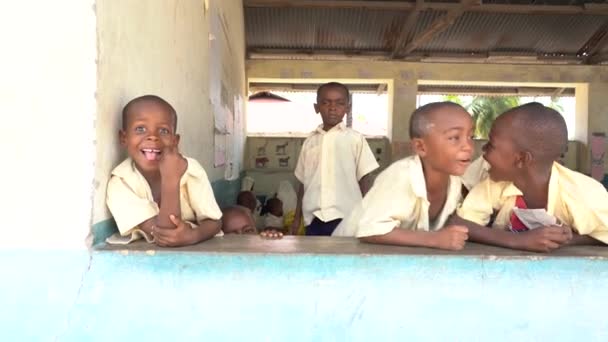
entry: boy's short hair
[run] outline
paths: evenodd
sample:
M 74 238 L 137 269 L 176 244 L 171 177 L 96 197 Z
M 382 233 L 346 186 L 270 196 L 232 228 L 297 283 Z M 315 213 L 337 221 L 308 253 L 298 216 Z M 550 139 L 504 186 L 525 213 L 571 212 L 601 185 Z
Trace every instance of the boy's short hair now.
M 431 125 L 433 121 L 432 114 L 438 110 L 443 108 L 450 107 L 461 110 L 467 112 L 465 108 L 458 104 L 453 102 L 446 101 L 444 102 L 435 102 L 424 105 L 416 109 L 412 114 L 410 118 L 409 129 L 409 133 L 410 139 L 419 138 L 423 138 L 428 132 Z
M 339 88 L 343 90 L 345 92 L 346 98 L 350 104 L 350 94 L 349 90 L 347 86 L 341 83 L 337 82 L 328 82 L 318 87 L 317 92 L 317 102 L 319 102 L 320 97 L 323 90 L 329 88 Z
M 174 131 L 175 132 L 177 125 L 177 115 L 175 109 L 167 101 L 160 97 L 155 95 L 144 95 L 135 98 L 131 100 L 123 107 L 122 114 L 122 126 L 123 130 L 126 130 L 126 125 L 128 117 L 130 107 L 138 103 L 143 102 L 153 102 L 158 104 L 164 107 L 173 117 Z
M 546 161 L 553 161 L 558 159 L 562 154 L 566 152 L 568 139 L 567 125 L 563 116 L 556 110 L 545 106 L 537 102 L 532 102 L 511 109 L 503 114 L 510 114 L 514 116 L 513 127 L 511 128 L 519 133 L 513 136 L 513 141 L 520 149 L 532 152 L 536 158 Z

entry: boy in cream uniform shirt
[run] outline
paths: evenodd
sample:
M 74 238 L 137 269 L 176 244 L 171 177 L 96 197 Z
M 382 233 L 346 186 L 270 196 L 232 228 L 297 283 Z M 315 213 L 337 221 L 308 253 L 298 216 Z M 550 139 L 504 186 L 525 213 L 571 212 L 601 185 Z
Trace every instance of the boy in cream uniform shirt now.
M 511 248 L 539 252 L 548 252 L 565 245 L 580 244 L 608 244 L 608 194 L 601 184 L 589 177 L 564 167 L 557 162 L 567 145 L 567 128 L 564 119 L 558 112 L 539 103 L 529 103 L 510 110 L 499 116 L 492 126 L 488 143 L 484 147 L 484 157 L 490 165 L 489 177 L 474 187 L 464 201 L 452 222 L 468 225 L 470 232 L 471 240 Z M 543 209 L 557 220 L 556 224 L 532 229 L 524 224 L 513 212 L 514 206 L 523 209 Z M 486 227 L 492 215 L 496 215 L 491 229 Z
M 472 162 L 465 172 L 461 177 L 462 184 L 468 193 L 473 187 L 488 177 L 489 164 L 485 160 L 483 157 L 479 157 Z
M 181 246 L 194 244 L 211 238 L 217 234 L 221 234 L 219 220 L 222 214 L 215 200 L 206 172 L 196 160 L 183 157 L 178 151 L 179 135 L 175 134 L 177 119 L 176 112 L 170 104 L 158 96 L 146 95 L 132 100 L 124 107 L 122 115 L 123 127 L 119 133 L 121 145 L 126 149 L 129 157 L 114 169 L 108 185 L 106 201 L 120 232 L 109 238 L 107 242 L 124 244 L 143 237 L 149 242 L 153 242 L 160 246 Z
M 373 186 L 348 219 L 344 220 L 334 232 L 334 236 L 354 236 L 365 242 L 383 244 L 410 246 L 420 246 L 456 250 L 463 249 L 467 236 L 467 228 L 462 226 L 444 226 L 447 220 L 457 207 L 460 200 L 462 183 L 460 178 L 471 162 L 473 147 L 471 136 L 473 129 L 472 117 L 461 106 L 450 102 L 428 104 L 417 109 L 412 115 L 410 121 L 410 134 L 413 149 L 416 155 L 395 162 L 378 176 Z
M 296 235 L 302 215 L 306 226 L 306 235 L 322 235 L 329 236 L 342 219 L 349 214 L 356 204 L 368 190 L 367 175 L 379 166 L 363 135 L 345 126 L 342 120 L 346 113 L 350 111 L 349 90 L 343 84 L 332 82 L 320 86 L 317 91 L 317 102 L 314 106 L 317 113 L 321 114 L 323 122 L 304 142 L 295 171 L 295 176 L 300 182 L 295 218 L 291 228 L 291 233 Z

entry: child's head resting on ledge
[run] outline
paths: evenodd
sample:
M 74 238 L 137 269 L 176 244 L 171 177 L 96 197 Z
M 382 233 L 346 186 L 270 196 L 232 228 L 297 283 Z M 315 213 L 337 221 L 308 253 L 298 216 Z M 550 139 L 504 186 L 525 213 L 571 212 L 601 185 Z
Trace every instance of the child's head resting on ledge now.
M 255 222 L 249 209 L 243 206 L 237 205 L 223 209 L 222 224 L 222 231 L 226 234 L 256 234 L 257 230 L 255 224 Z

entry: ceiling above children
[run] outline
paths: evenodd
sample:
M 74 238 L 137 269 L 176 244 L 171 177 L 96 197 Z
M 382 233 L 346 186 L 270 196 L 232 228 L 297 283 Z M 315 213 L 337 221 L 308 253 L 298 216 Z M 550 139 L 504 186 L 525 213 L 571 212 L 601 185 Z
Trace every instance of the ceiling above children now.
M 425 0 L 393 1 L 361 0 L 244 0 L 247 50 L 249 59 L 316 59 L 323 60 L 346 59 L 387 60 L 437 62 L 464 61 L 486 63 L 596 64 L 608 62 L 608 0 Z

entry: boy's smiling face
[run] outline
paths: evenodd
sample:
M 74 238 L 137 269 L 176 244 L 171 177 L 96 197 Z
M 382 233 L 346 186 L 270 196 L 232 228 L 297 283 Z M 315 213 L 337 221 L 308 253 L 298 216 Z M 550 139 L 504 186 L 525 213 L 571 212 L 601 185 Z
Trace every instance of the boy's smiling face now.
M 473 145 L 472 136 L 474 128 L 472 119 L 469 113 L 461 109 L 457 109 L 452 107 L 445 107 L 439 109 L 432 114 L 432 118 L 429 122 L 428 132 L 423 138 L 414 138 L 414 147 L 418 155 L 429 165 L 434 169 L 452 175 L 463 175 L 471 161 L 473 153 Z
M 179 135 L 175 135 L 175 118 L 166 107 L 158 103 L 151 101 L 144 101 L 130 105 L 127 121 L 124 126 L 124 130 L 119 133 L 121 145 L 124 147 L 139 169 L 144 172 L 154 172 L 159 170 L 159 165 L 162 154 L 164 148 L 175 146 L 179 143 Z
M 324 88 L 323 88 L 317 100 L 317 102 L 314 106 L 316 112 L 321 114 L 322 119 L 324 126 L 324 130 L 328 130 L 340 123 L 343 119 L 347 112 L 349 112 L 351 107 L 348 97 L 344 89 L 334 86 L 329 86 Z

